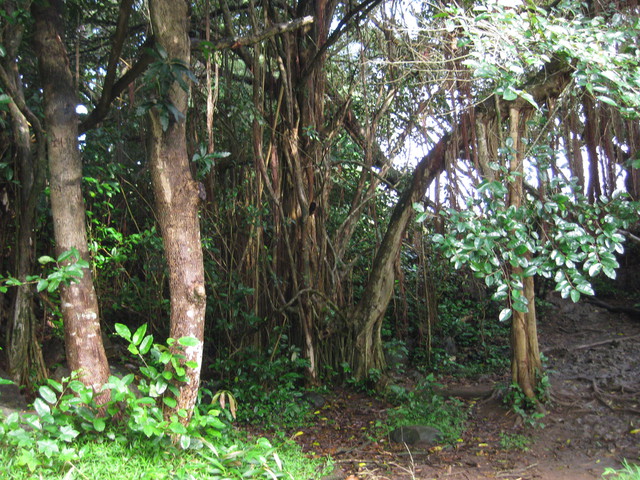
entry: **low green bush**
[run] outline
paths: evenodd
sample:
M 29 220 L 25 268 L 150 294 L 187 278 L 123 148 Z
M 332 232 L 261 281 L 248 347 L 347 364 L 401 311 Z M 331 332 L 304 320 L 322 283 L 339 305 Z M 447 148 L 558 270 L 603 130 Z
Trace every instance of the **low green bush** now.
M 468 414 L 464 403 L 456 399 L 447 399 L 435 393 L 433 388 L 437 386 L 433 375 L 429 375 L 419 382 L 413 390 L 406 391 L 401 387 L 390 387 L 391 394 L 388 398 L 398 406 L 389 410 L 387 426 L 389 432 L 399 427 L 411 425 L 426 425 L 434 427 L 442 432 L 442 441 L 453 444 L 461 435 L 464 430 Z

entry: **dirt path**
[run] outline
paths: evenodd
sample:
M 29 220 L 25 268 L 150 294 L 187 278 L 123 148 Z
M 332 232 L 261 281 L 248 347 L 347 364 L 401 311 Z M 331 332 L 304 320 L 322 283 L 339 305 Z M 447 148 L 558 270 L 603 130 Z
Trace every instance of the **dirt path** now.
M 458 445 L 442 449 L 412 448 L 389 443 L 387 439 L 375 439 L 375 422 L 384 422 L 386 405 L 363 395 L 343 392 L 329 398 L 328 404 L 319 411 L 317 424 L 300 435 L 299 439 L 307 452 L 318 455 L 331 455 L 338 467 L 332 479 L 354 478 L 375 480 L 434 479 L 576 480 L 599 479 L 606 467 L 619 467 L 621 459 L 637 460 L 640 456 L 640 318 L 633 319 L 625 314 L 612 313 L 588 303 L 573 304 L 554 297 L 540 325 L 541 348 L 546 357 L 553 398 L 547 414 L 541 421 L 545 428 L 525 427 L 517 415 L 505 409 L 499 400 L 472 401 L 472 415 L 467 429 Z M 486 391 L 491 385 L 457 384 L 446 388 L 464 387 Z M 513 449 L 524 436 L 532 438 L 524 450 Z M 511 441 L 511 448 L 504 449 L 505 438 Z

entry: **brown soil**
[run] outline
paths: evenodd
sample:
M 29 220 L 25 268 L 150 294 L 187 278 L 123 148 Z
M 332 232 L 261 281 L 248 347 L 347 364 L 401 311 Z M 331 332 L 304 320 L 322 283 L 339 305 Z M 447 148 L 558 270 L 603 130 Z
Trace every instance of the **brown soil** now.
M 640 318 L 620 313 L 614 313 L 585 302 L 575 304 L 553 297 L 539 328 L 541 348 L 546 357 L 552 396 L 547 413 L 541 420 L 545 428 L 526 426 L 520 417 L 505 408 L 499 399 L 482 397 L 496 386 L 494 382 L 474 383 L 470 381 L 445 384 L 445 390 L 464 396 L 472 412 L 467 429 L 456 445 L 411 447 L 390 443 L 387 438 L 375 438 L 376 422 L 385 422 L 387 405 L 366 395 L 350 392 L 338 392 L 328 397 L 326 405 L 317 412 L 317 422 L 296 438 L 308 454 L 318 456 L 331 455 L 337 467 L 331 480 L 467 479 L 514 479 L 574 480 L 599 479 L 606 467 L 619 468 L 622 458 L 638 462 L 640 451 Z M 500 438 L 523 438 L 517 434 L 531 438 L 526 449 L 504 448 Z

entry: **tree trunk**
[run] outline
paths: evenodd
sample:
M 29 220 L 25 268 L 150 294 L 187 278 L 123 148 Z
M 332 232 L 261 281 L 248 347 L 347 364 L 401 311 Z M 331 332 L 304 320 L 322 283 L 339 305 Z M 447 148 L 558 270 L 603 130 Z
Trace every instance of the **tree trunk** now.
M 192 177 L 189 167 L 186 138 L 186 120 L 188 93 L 175 81 L 168 92 L 160 92 L 183 116 L 179 119 L 172 119 L 167 128 L 163 130 L 159 111 L 155 109 L 150 110 L 150 167 L 158 221 L 160 225 L 169 272 L 169 278 L 171 305 L 170 336 L 175 339 L 185 336 L 194 337 L 199 341 L 197 346 L 184 348 L 185 361 L 197 362 L 197 368 L 186 368 L 188 382 L 180 386 L 176 409 L 167 409 L 166 414 L 170 415 L 181 409 L 186 410 L 187 416 L 180 419 L 186 424 L 189 420 L 196 402 L 200 379 L 203 349 L 206 296 L 204 284 L 204 271 L 198 214 L 199 194 L 198 186 Z M 188 67 L 190 60 L 188 29 L 188 4 L 183 0 L 151 0 L 150 5 L 151 23 L 159 45 L 163 47 L 171 61 L 181 61 Z
M 387 230 L 376 255 L 366 287 L 361 299 L 352 312 L 350 325 L 354 343 L 352 369 L 356 378 L 362 379 L 367 377 L 371 369 L 384 370 L 385 362 L 382 347 L 381 332 L 382 322 L 393 291 L 395 277 L 394 272 L 394 263 L 401 249 L 404 232 L 413 213 L 413 203 L 421 200 L 430 184 L 445 167 L 445 153 L 450 139 L 450 135 L 444 135 L 431 151 L 419 163 L 414 172 L 412 182 L 402 195 L 394 210 Z
M 535 291 L 532 277 L 522 278 L 523 268 L 519 267 L 511 267 L 512 276 L 522 279 L 523 287 L 521 291 L 512 292 L 512 295 L 519 294 L 525 297 L 528 303 L 528 312 L 521 312 L 513 309 L 511 336 L 512 357 L 511 368 L 513 382 L 519 385 L 526 397 L 535 399 L 535 392 L 541 369 L 541 363 L 538 345 L 535 309 Z M 526 118 L 521 118 L 521 111 L 516 108 L 510 108 L 510 136 L 513 141 L 513 147 L 509 167 L 512 179 L 509 185 L 509 206 L 517 209 L 521 207 L 523 195 L 523 156 L 521 140 L 522 132 L 526 125 Z
M 597 117 L 593 100 L 586 92 L 583 97 L 583 106 L 585 118 L 584 139 L 588 156 L 587 156 L 589 164 L 588 166 L 589 178 L 587 193 L 589 202 L 593 203 L 599 199 L 602 194 L 599 170 L 599 161 L 597 131 Z
M 84 260 L 89 260 L 87 242 L 85 210 L 81 189 L 82 167 L 77 141 L 78 135 L 78 117 L 76 111 L 77 100 L 69 67 L 69 61 L 63 41 L 64 31 L 62 16 L 63 1 L 53 0 L 47 3 L 34 2 L 32 9 L 35 25 L 34 43 L 44 95 L 44 107 L 50 175 L 50 195 L 57 254 L 76 248 Z M 82 278 L 76 282 L 60 288 L 61 306 L 65 329 L 65 340 L 68 365 L 72 371 L 78 371 L 80 380 L 98 392 L 109 376 L 109 368 L 102 341 L 97 297 L 94 288 L 91 270 L 86 268 Z M 106 400 L 106 394 L 96 396 L 98 402 Z
M 31 149 L 31 133 L 27 119 L 12 100 L 10 108 L 15 143 L 17 147 L 17 162 L 20 187 L 19 209 L 16 256 L 16 277 L 23 282 L 28 274 L 33 273 L 35 264 L 35 230 L 37 201 L 43 190 L 45 165 L 40 162 L 38 158 L 34 159 Z M 10 315 L 7 341 L 9 370 L 11 377 L 17 384 L 30 387 L 32 381 L 38 383 L 47 377 L 40 346 L 36 337 L 36 320 L 34 312 L 33 286 L 28 284 L 17 286 Z
M 46 159 L 45 139 L 39 121 L 27 108 L 25 103 L 21 77 L 17 64 L 18 49 L 22 41 L 24 27 L 21 21 L 4 25 L 2 42 L 6 50 L 0 74 L 1 80 L 11 99 L 9 104 L 14 142 L 16 146 L 16 167 L 20 184 L 20 193 L 18 206 L 17 247 L 15 251 L 16 278 L 24 282 L 26 276 L 34 271 L 35 259 L 35 231 L 37 202 L 42 194 L 44 187 Z M 34 312 L 33 287 L 27 284 L 16 287 L 9 319 L 7 341 L 7 356 L 11 378 L 18 384 L 30 388 L 32 384 L 41 382 L 47 376 L 39 342 L 36 336 L 36 320 Z M 37 151 L 32 151 L 30 120 L 35 130 Z M 15 9 L 14 2 L 6 2 L 5 8 L 10 15 Z

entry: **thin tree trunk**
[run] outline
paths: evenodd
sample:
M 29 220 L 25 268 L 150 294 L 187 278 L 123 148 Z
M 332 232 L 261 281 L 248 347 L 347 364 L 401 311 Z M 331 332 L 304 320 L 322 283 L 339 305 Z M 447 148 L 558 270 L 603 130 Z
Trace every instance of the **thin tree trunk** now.
M 588 167 L 589 179 L 587 193 L 588 199 L 591 203 L 595 202 L 602 194 L 599 171 L 599 156 L 598 151 L 597 128 L 596 124 L 597 118 L 594 106 L 594 101 L 586 92 L 583 97 L 583 105 L 585 118 L 584 139 L 588 155 L 589 169 Z
M 46 160 L 45 138 L 39 120 L 26 106 L 21 77 L 17 64 L 18 49 L 22 41 L 24 27 L 22 22 L 5 24 L 1 42 L 5 47 L 5 54 L 0 71 L 0 80 L 11 99 L 9 104 L 14 142 L 16 146 L 16 163 L 20 188 L 18 207 L 17 245 L 15 262 L 17 279 L 25 281 L 27 275 L 34 271 L 36 250 L 35 231 L 37 202 L 42 194 L 45 180 Z M 30 284 L 16 287 L 9 319 L 7 342 L 7 356 L 11 378 L 18 384 L 28 388 L 46 378 L 46 371 L 39 342 L 36 336 L 37 322 L 34 311 L 33 288 Z M 9 15 L 15 10 L 14 2 L 6 2 L 4 7 Z M 34 129 L 36 152 L 32 148 L 30 121 Z
M 180 420 L 188 423 L 195 405 L 199 386 L 203 349 L 206 296 L 204 284 L 204 272 L 198 213 L 199 189 L 190 172 L 186 140 L 186 119 L 188 94 L 175 82 L 169 92 L 163 92 L 168 100 L 184 117 L 180 119 L 173 119 L 165 131 L 162 126 L 159 113 L 156 109 L 150 111 L 150 167 L 158 221 L 161 229 L 168 266 L 171 303 L 170 336 L 175 339 L 186 336 L 195 337 L 199 341 L 197 346 L 184 348 L 185 361 L 197 362 L 197 368 L 187 368 L 188 383 L 179 386 L 180 390 L 175 409 L 167 409 L 166 414 L 170 415 L 183 408 L 188 414 Z M 163 47 L 172 61 L 178 60 L 189 66 L 190 58 L 188 31 L 188 3 L 183 0 L 150 0 L 151 23 L 159 45 Z
M 34 2 L 32 12 L 35 23 L 34 47 L 37 56 L 44 95 L 44 107 L 50 175 L 50 195 L 57 254 L 76 248 L 84 260 L 89 260 L 87 241 L 85 208 L 81 190 L 82 166 L 77 142 L 78 130 L 77 100 L 69 67 L 69 59 L 63 42 L 64 30 L 62 15 L 63 1 L 52 0 L 48 3 Z M 72 371 L 78 371 L 81 380 L 98 392 L 109 377 L 109 368 L 101 336 L 98 304 L 90 268 L 86 268 L 83 277 L 76 282 L 60 288 L 61 307 L 65 328 L 65 340 L 68 365 Z M 96 396 L 98 402 L 105 401 L 108 393 Z
M 12 101 L 10 107 L 15 141 L 18 148 L 18 172 L 20 183 L 19 221 L 17 238 L 16 261 L 16 277 L 24 283 L 27 275 L 34 272 L 36 248 L 35 235 L 37 201 L 42 193 L 44 185 L 44 174 L 45 164 L 44 149 L 40 152 L 44 158 L 34 157 L 31 150 L 30 128 L 27 119 Z M 34 311 L 33 285 L 24 284 L 17 287 L 10 315 L 7 341 L 9 370 L 11 377 L 17 384 L 30 387 L 46 378 L 46 371 L 40 345 L 36 335 L 37 322 Z
M 528 300 L 528 312 L 523 312 L 513 309 L 511 336 L 512 358 L 511 369 L 513 382 L 518 384 L 526 397 L 535 399 L 535 390 L 541 369 L 536 326 L 534 285 L 532 277 L 523 278 L 523 268 L 519 267 L 511 267 L 511 274 L 522 279 L 523 287 L 521 291 L 514 291 L 511 295 L 520 294 Z M 521 139 L 526 123 L 526 118 L 521 118 L 521 111 L 516 108 L 510 108 L 510 136 L 513 141 L 513 147 L 509 167 L 512 179 L 509 185 L 509 206 L 517 209 L 521 207 L 523 195 L 523 155 Z

